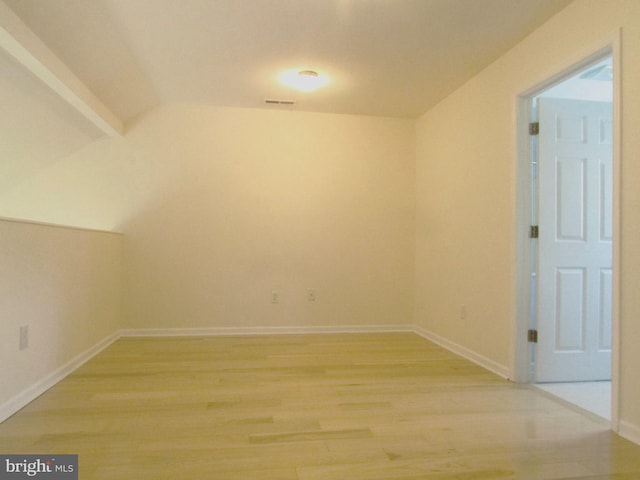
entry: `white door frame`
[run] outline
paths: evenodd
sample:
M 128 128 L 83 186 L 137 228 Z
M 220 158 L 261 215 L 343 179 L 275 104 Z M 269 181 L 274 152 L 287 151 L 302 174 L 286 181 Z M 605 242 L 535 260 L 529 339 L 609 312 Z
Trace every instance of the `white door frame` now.
M 612 270 L 613 293 L 612 298 L 612 406 L 611 426 L 614 431 L 618 431 L 619 415 L 619 374 L 620 370 L 619 347 L 620 324 L 619 320 L 620 302 L 620 240 L 621 130 L 621 98 L 620 31 L 618 30 L 600 43 L 578 54 L 548 73 L 543 72 L 540 79 L 517 96 L 517 148 L 516 203 L 517 216 L 515 237 L 516 245 L 516 304 L 513 346 L 513 379 L 520 383 L 528 383 L 532 381 L 530 374 L 532 347 L 527 340 L 527 332 L 531 324 L 531 279 L 533 252 L 531 240 L 528 235 L 531 222 L 532 198 L 531 158 L 532 152 L 531 138 L 528 132 L 531 115 L 532 98 L 541 92 L 561 82 L 591 64 L 607 56 L 612 56 L 613 68 L 613 233 L 612 251 L 613 255 Z

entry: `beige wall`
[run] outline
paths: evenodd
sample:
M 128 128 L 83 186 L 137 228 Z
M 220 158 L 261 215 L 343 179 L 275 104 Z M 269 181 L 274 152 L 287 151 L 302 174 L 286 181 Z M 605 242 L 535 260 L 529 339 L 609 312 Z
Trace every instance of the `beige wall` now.
M 415 134 L 413 121 L 354 116 L 174 105 L 158 109 L 133 126 L 127 138 L 145 189 L 127 220 L 119 228 L 125 233 L 126 305 L 129 326 L 158 328 L 375 325 L 410 323 L 412 318 L 414 221 Z M 307 288 L 316 290 L 316 302 L 307 302 Z M 279 304 L 271 304 L 271 292 L 275 290 L 281 295 Z
M 640 277 L 640 255 L 636 246 L 640 243 L 640 197 L 637 186 L 640 180 L 640 134 L 637 130 L 640 123 L 640 3 L 635 0 L 620 1 L 581 0 L 570 5 L 509 52 L 419 119 L 417 127 L 417 181 L 416 322 L 424 328 L 506 367 L 513 368 L 512 348 L 516 313 L 516 206 L 517 145 L 516 140 L 517 96 L 586 55 L 622 28 L 622 116 L 621 264 L 621 395 L 620 408 L 621 428 L 640 440 L 640 383 L 634 367 L 640 363 L 640 354 L 637 346 L 640 342 L 640 297 L 635 293 Z M 467 305 L 467 318 L 461 318 L 460 307 Z
M 34 392 L 66 364 L 118 330 L 122 318 L 121 299 L 121 235 L 116 234 L 0 220 L 0 342 L 0 421 L 13 410 L 11 400 L 30 389 Z M 29 347 L 20 351 L 20 327 L 25 325 L 29 327 Z

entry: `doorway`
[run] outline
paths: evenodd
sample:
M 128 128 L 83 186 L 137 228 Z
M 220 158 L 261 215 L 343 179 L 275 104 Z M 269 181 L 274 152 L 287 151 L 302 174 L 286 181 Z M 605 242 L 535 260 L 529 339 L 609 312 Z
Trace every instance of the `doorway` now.
M 615 212 L 614 199 L 614 81 L 611 51 L 592 57 L 522 98 L 529 131 L 526 152 L 529 164 L 528 217 L 531 227 L 529 231 L 527 285 L 528 308 L 526 323 L 530 341 L 527 345 L 529 368 L 525 381 L 536 384 L 553 394 L 611 420 L 612 353 L 614 349 L 614 264 L 613 260 Z

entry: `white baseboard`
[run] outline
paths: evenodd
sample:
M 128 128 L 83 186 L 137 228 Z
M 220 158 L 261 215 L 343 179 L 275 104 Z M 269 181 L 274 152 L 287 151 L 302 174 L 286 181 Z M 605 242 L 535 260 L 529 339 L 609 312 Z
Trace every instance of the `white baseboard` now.
M 192 328 L 158 328 L 124 329 L 119 332 L 121 337 L 188 336 L 219 336 L 264 335 L 291 334 L 319 334 L 352 333 L 377 333 L 400 332 L 412 332 L 414 328 L 410 325 L 348 325 L 344 326 L 293 326 L 271 327 L 214 327 Z
M 89 348 L 29 387 L 0 405 L 0 423 L 8 418 L 20 410 L 77 369 L 114 342 L 120 337 L 119 333 L 115 332 Z
M 117 340 L 122 337 L 156 337 L 179 336 L 221 336 L 244 335 L 305 334 L 369 333 L 410 332 L 415 333 L 458 355 L 459 355 L 504 378 L 509 378 L 510 372 L 508 368 L 419 326 L 406 325 L 357 325 L 335 326 L 293 326 L 271 327 L 215 327 L 193 328 L 159 328 L 125 329 L 120 330 L 107 337 L 54 371 L 42 379 L 10 399 L 0 406 L 0 423 L 14 414 Z M 626 431 L 629 438 L 640 438 L 640 432 L 631 425 L 623 429 L 621 424 L 621 436 L 625 436 L 622 432 Z
M 419 326 L 406 324 L 404 325 L 358 325 L 336 326 L 294 326 L 272 327 L 216 327 L 194 328 L 170 328 L 128 329 L 119 331 L 122 337 L 187 336 L 220 336 L 253 335 L 296 334 L 366 333 L 413 332 L 454 353 L 461 356 L 494 373 L 504 378 L 510 378 L 510 369 L 498 363 Z
M 413 329 L 415 333 L 436 344 L 490 371 L 503 378 L 508 379 L 513 378 L 509 367 L 500 364 L 463 346 L 451 341 L 420 326 L 414 324 Z
M 420 326 L 419 325 L 367 325 L 323 326 L 255 327 L 228 327 L 123 329 L 112 334 L 77 356 L 42 379 L 10 399 L 0 406 L 0 424 L 81 366 L 121 337 L 205 336 L 257 335 L 294 334 L 367 333 L 412 332 L 504 378 L 511 378 L 511 372 L 509 368 Z M 640 445 L 640 427 L 621 420 L 615 430 L 623 438 Z
M 617 428 L 616 433 L 622 437 L 640 446 L 640 427 L 637 426 L 625 421 L 620 421 Z
M 402 325 L 358 325 L 336 326 L 293 326 L 271 327 L 214 327 L 192 328 L 154 328 L 126 329 L 120 331 L 120 336 L 125 337 L 193 336 L 220 336 L 253 335 L 296 334 L 368 333 L 409 332 L 415 333 L 452 352 L 465 358 L 490 371 L 504 378 L 510 378 L 510 369 L 468 349 L 444 338 L 419 326 L 406 324 Z

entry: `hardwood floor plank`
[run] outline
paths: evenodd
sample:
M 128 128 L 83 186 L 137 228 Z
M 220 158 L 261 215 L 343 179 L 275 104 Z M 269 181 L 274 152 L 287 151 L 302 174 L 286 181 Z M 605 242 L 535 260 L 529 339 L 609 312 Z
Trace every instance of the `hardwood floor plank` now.
M 250 434 L 249 439 L 250 443 L 254 444 L 271 443 L 284 443 L 306 441 L 310 441 L 327 440 L 337 438 L 371 438 L 373 435 L 370 429 L 361 429 L 324 430 L 307 431 L 283 432 L 268 434 Z

